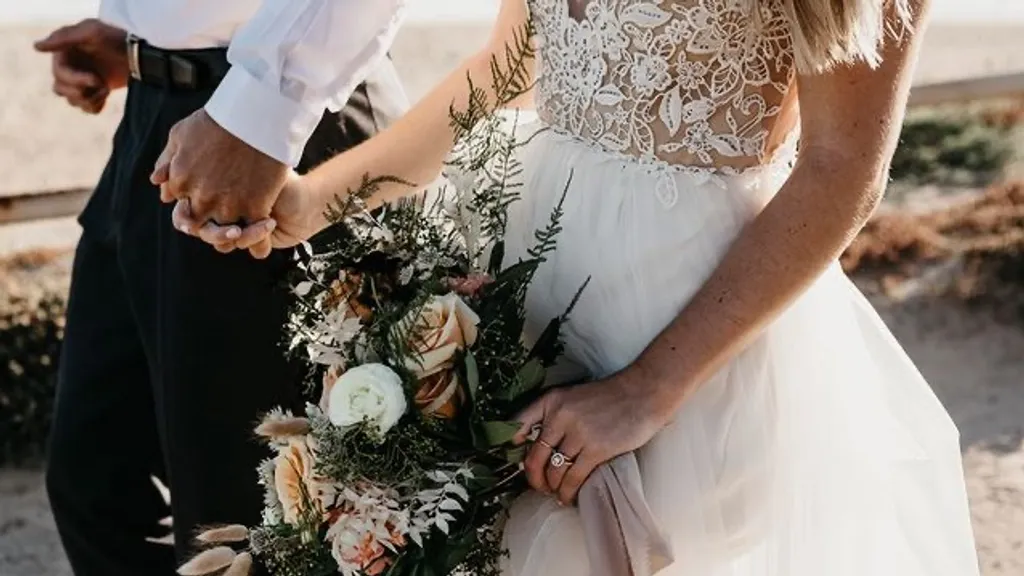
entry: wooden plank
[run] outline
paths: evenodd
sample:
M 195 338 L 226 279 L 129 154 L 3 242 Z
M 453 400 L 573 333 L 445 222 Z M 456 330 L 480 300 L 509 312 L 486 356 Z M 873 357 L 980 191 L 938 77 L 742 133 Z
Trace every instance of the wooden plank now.
M 92 191 L 92 188 L 75 188 L 69 189 L 0 197 L 0 225 L 44 219 L 58 218 L 78 215 L 84 207 Z
M 955 81 L 916 86 L 912 89 L 909 101 L 909 105 L 913 107 L 979 100 L 1003 98 L 1024 97 L 1024 73 L 1011 74 L 974 78 Z

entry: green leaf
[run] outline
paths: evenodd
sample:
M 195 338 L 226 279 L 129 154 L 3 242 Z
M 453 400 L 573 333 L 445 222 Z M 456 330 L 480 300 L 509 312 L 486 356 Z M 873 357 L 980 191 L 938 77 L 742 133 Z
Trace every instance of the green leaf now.
M 471 531 L 456 539 L 448 541 L 447 556 L 444 563 L 444 571 L 450 572 L 460 565 L 466 558 L 476 542 L 476 534 Z
M 549 365 L 554 362 L 561 350 L 560 335 L 562 324 L 562 318 L 553 318 L 535 343 L 530 355 L 533 357 L 539 357 L 545 365 Z
M 483 428 L 489 445 L 493 447 L 505 444 L 511 442 L 522 425 L 515 422 L 492 421 L 483 423 Z
M 420 561 L 412 566 L 412 568 L 410 576 L 436 576 L 434 568 L 428 562 L 424 561 Z
M 474 420 L 469 427 L 471 438 L 471 442 L 474 447 L 480 450 L 486 451 L 490 447 L 489 442 L 484 431 L 480 429 L 483 428 Z
M 494 246 L 491 253 L 488 266 L 488 272 L 492 277 L 497 276 L 501 269 L 501 266 L 504 259 L 505 249 L 504 240 L 497 242 Z
M 515 384 L 504 390 L 498 395 L 502 400 L 512 401 L 529 392 L 533 391 L 545 381 L 546 369 L 541 358 L 533 358 L 522 367 L 517 374 L 517 378 Z
M 527 392 L 532 390 L 544 382 L 546 371 L 540 358 L 533 358 L 519 370 L 518 375 L 519 389 L 520 393 Z
M 502 271 L 500 275 L 495 278 L 495 288 L 502 287 L 527 279 L 532 275 L 540 263 L 540 261 L 535 259 L 531 259 L 519 262 Z
M 510 463 L 520 463 L 525 461 L 528 446 L 524 445 L 509 449 L 506 452 L 506 460 Z
M 493 470 L 491 467 L 479 464 L 474 464 L 469 467 L 473 474 L 468 485 L 474 490 L 480 487 L 486 487 L 491 485 L 498 480 Z
M 479 387 L 479 369 L 475 358 L 471 352 L 467 350 L 464 359 L 465 370 L 468 390 L 471 400 L 475 402 L 477 398 Z

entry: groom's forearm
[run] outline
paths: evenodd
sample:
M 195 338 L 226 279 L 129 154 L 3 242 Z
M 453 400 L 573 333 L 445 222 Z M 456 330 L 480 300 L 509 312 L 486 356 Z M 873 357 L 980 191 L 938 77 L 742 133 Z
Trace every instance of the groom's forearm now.
M 336 111 L 343 107 L 356 88 L 384 58 L 393 41 L 405 11 L 406 0 L 264 0 L 254 17 L 235 33 L 228 50 L 228 58 L 232 67 L 206 106 L 206 111 L 219 125 L 254 148 L 286 165 L 295 166 L 301 157 L 304 147 L 326 110 Z

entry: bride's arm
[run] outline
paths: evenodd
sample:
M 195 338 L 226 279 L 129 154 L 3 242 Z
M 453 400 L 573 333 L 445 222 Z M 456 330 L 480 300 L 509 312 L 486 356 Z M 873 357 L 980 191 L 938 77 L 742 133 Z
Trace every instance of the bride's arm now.
M 489 112 L 501 104 L 495 91 L 491 67 L 492 58 L 504 65 L 507 49 L 512 49 L 525 32 L 528 18 L 525 0 L 503 0 L 499 15 L 487 44 L 449 75 L 403 117 L 383 132 L 315 169 L 305 177 L 304 189 L 325 207 L 339 195 L 358 188 L 365 175 L 371 178 L 385 176 L 416 184 L 418 188 L 397 184 L 385 185 L 367 201 L 371 209 L 413 193 L 434 181 L 440 173 L 445 159 L 454 144 L 455 133 L 450 124 L 449 110 L 465 111 L 469 106 L 470 84 L 485 91 Z M 524 67 L 532 73 L 533 62 L 528 60 Z
M 666 408 L 675 411 L 691 391 L 743 348 L 822 274 L 840 255 L 863 226 L 884 195 L 890 162 L 898 141 L 922 36 L 928 2 L 924 0 L 916 3 L 915 30 L 904 31 L 900 41 L 893 39 L 883 53 L 883 61 L 875 70 L 863 65 L 840 68 L 820 75 L 803 75 L 798 78 L 802 131 L 800 156 L 790 178 L 763 211 L 741 232 L 716 270 L 677 318 L 636 361 L 636 370 L 653 381 Z
M 469 107 L 471 86 L 482 91 L 484 103 L 482 112 L 484 116 L 500 107 L 526 106 L 531 93 L 521 94 L 511 102 L 500 101 L 511 94 L 497 94 L 491 61 L 496 61 L 503 73 L 508 74 L 506 57 L 511 54 L 521 72 L 526 75 L 525 84 L 532 85 L 534 63 L 529 55 L 517 50 L 527 38 L 528 13 L 525 0 L 502 0 L 501 9 L 487 43 L 434 88 L 405 115 L 381 133 L 321 165 L 302 177 L 293 175 L 279 197 L 270 218 L 244 227 L 199 221 L 191 214 L 188 202 L 178 201 L 172 216 L 174 226 L 184 233 L 196 236 L 223 252 L 247 248 L 254 257 L 263 258 L 269 255 L 269 245 L 265 249 L 262 240 L 269 236 L 274 248 L 288 248 L 311 237 L 329 225 L 326 213 L 339 197 L 360 189 L 366 178 L 381 182 L 372 195 L 364 200 L 366 207 L 372 209 L 420 191 L 435 180 L 454 144 L 456 133 L 451 124 L 451 110 L 464 114 Z
M 530 449 L 525 466 L 530 485 L 541 491 L 557 492 L 562 502 L 570 503 L 589 474 L 599 464 L 646 444 L 672 417 L 693 391 L 736 355 L 825 271 L 857 234 L 881 199 L 903 120 L 928 0 L 917 0 L 916 31 L 906 31 L 882 51 L 883 61 L 875 70 L 866 65 L 843 66 L 823 74 L 798 77 L 802 124 L 801 154 L 791 176 L 762 212 L 740 233 L 716 269 L 683 310 L 627 369 L 601 382 L 552 391 L 522 414 L 519 441 L 523 441 L 533 425 L 543 422 L 541 441 Z M 576 461 L 570 468 L 547 466 L 551 445 Z

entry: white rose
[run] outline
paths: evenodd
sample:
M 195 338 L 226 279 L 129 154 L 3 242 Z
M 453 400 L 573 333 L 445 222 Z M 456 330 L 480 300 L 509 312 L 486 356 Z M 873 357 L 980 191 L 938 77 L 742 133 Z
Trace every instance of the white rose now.
M 366 422 L 374 426 L 382 436 L 398 422 L 405 412 L 407 406 L 401 379 L 395 372 L 385 365 L 371 363 L 352 368 L 339 377 L 329 391 L 327 411 L 330 421 L 336 426 L 347 427 Z

